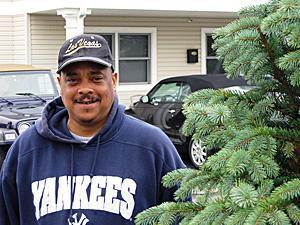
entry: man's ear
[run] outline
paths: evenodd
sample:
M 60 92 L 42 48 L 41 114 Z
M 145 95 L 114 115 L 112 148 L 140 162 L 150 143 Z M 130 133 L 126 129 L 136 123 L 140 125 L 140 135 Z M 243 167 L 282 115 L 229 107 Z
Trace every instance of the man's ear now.
M 61 74 L 60 73 L 57 77 L 57 83 L 59 87 L 59 90 L 61 90 L 62 80 L 63 79 Z
M 58 84 L 61 85 L 62 79 L 62 75 L 60 74 L 58 74 L 57 79 Z
M 116 90 L 118 78 L 118 74 L 114 72 L 112 75 L 112 79 L 113 85 L 114 90 Z

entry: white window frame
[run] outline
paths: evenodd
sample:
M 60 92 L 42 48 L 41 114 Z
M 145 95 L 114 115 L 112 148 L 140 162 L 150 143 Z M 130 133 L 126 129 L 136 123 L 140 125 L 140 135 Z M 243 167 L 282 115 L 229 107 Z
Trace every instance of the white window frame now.
M 119 44 L 118 35 L 119 33 L 134 34 L 143 34 L 143 33 L 152 35 L 151 36 L 151 54 L 150 75 L 150 83 L 148 84 L 138 84 L 140 83 L 132 84 L 119 84 L 119 80 L 118 83 L 118 90 L 122 91 L 143 90 L 148 90 L 156 83 L 157 79 L 157 28 L 151 27 L 147 28 L 129 27 L 85 27 L 85 32 L 90 33 L 110 33 L 115 35 L 114 42 L 115 49 L 114 50 L 115 59 L 119 58 Z M 115 72 L 119 73 L 118 69 L 119 67 L 119 63 L 116 59 L 115 64 L 116 62 L 115 68 Z
M 207 42 L 206 35 L 214 33 L 217 28 L 201 28 L 201 73 L 203 74 L 207 74 L 206 66 L 207 52 Z

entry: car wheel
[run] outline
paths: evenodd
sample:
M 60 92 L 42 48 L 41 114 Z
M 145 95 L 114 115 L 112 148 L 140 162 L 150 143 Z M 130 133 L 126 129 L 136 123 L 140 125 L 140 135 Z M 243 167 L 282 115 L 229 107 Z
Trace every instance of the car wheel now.
M 0 146 L 0 169 L 1 169 L 3 162 L 6 156 L 7 152 L 9 148 L 10 147 L 4 146 Z
M 208 155 L 207 148 L 204 146 L 202 141 L 200 140 L 195 140 L 191 139 L 190 141 L 188 150 L 190 159 L 192 164 L 197 168 L 199 168 L 207 159 Z

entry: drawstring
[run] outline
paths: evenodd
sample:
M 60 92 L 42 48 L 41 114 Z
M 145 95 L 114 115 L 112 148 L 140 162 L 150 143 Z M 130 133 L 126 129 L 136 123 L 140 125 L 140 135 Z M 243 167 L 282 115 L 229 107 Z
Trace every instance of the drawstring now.
M 91 169 L 90 173 L 90 177 L 91 179 L 94 175 L 94 170 L 96 165 L 97 157 L 99 151 L 100 145 L 101 135 L 99 135 L 98 138 L 96 148 L 94 155 L 94 159 Z
M 71 166 L 70 170 L 71 182 L 71 194 L 70 192 L 71 197 L 70 208 L 69 221 L 71 224 L 75 222 L 75 220 L 72 216 L 73 212 L 73 208 L 74 194 L 73 178 L 74 174 L 74 147 L 72 143 L 71 145 Z M 90 172 L 90 177 L 91 179 L 94 175 L 94 170 L 96 165 L 98 152 L 99 152 L 101 136 L 99 134 L 98 138 L 96 148 L 95 150 L 93 163 Z
M 70 173 L 71 177 L 71 193 L 70 191 L 71 197 L 70 208 L 69 221 L 72 225 L 73 222 L 75 222 L 75 220 L 72 216 L 73 207 L 74 193 L 73 194 L 74 190 L 73 182 L 74 168 L 74 147 L 72 143 L 71 145 L 71 166 L 70 171 L 71 169 Z

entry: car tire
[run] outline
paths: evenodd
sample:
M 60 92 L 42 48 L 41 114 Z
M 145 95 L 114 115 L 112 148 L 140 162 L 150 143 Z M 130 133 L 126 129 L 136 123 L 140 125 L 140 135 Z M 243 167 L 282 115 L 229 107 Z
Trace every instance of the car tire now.
M 0 146 L 0 170 L 2 167 L 2 165 L 7 153 L 7 152 L 9 148 L 10 147 L 3 145 L 5 146 Z
M 191 137 L 189 144 L 188 151 L 190 160 L 194 167 L 198 168 L 207 160 L 208 154 L 207 148 L 204 146 L 202 140 L 193 140 Z

